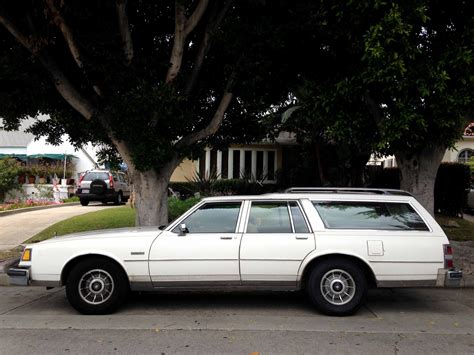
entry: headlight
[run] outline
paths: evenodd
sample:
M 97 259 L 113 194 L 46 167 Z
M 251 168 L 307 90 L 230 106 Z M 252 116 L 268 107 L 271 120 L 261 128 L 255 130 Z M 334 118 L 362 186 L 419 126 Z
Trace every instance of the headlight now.
M 30 248 L 26 248 L 23 252 L 21 259 L 21 261 L 31 261 L 31 259 L 32 253 Z

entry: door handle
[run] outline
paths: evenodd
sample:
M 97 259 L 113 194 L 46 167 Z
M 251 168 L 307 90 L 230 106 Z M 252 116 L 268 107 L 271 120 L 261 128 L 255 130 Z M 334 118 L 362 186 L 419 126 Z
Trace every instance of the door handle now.
M 220 239 L 224 239 L 229 240 L 227 239 L 232 239 L 232 236 L 221 236 Z
M 296 234 L 295 239 L 305 240 L 303 239 L 308 239 L 308 236 L 302 235 L 297 235 Z

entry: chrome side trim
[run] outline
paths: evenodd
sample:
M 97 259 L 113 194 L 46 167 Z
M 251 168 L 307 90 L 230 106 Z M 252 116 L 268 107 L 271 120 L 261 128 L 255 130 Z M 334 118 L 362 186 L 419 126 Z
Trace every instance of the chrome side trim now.
M 171 282 L 168 281 L 164 282 L 153 282 L 153 285 L 149 282 L 131 282 L 130 286 L 133 291 L 201 291 L 205 290 L 220 291 L 218 290 L 227 291 L 231 290 L 236 291 L 268 290 L 283 291 L 293 291 L 298 290 L 300 286 L 296 282 L 276 281 L 251 281 L 247 282 L 233 281 L 199 281 L 191 282 L 173 281 Z

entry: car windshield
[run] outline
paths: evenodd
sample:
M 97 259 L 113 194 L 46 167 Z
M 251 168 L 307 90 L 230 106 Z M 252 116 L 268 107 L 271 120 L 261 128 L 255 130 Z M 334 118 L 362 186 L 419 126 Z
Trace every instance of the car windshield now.
M 102 180 L 108 180 L 108 173 L 106 172 L 90 172 L 86 173 L 83 179 L 83 181 L 92 181 L 97 179 Z

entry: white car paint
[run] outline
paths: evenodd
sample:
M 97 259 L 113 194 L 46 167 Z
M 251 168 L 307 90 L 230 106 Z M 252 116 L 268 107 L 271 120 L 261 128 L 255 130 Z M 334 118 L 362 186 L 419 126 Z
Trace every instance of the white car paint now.
M 30 267 L 30 280 L 37 284 L 62 285 L 61 275 L 67 264 L 82 256 L 101 255 L 114 260 L 125 270 L 132 288 L 141 289 L 145 288 L 182 286 L 188 283 L 204 282 L 207 286 L 218 285 L 243 286 L 251 282 L 255 284 L 268 282 L 270 286 L 285 286 L 296 289 L 300 287 L 303 275 L 312 261 L 323 256 L 342 255 L 358 259 L 371 270 L 379 286 L 391 286 L 419 281 L 419 285 L 435 285 L 440 271 L 444 266 L 443 244 L 450 244 L 441 228 L 425 209 L 412 196 L 401 196 L 366 194 L 328 194 L 295 193 L 291 194 L 272 194 L 257 196 L 218 197 L 206 198 L 163 231 L 153 228 L 130 228 L 74 234 L 26 246 L 32 250 L 32 262 L 21 262 L 18 267 Z M 326 229 L 311 201 L 377 201 L 409 203 L 418 213 L 429 227 L 430 231 L 414 231 L 348 230 Z M 299 201 L 310 229 L 306 235 L 288 234 L 265 234 L 253 235 L 245 231 L 251 201 Z M 184 219 L 205 203 L 222 201 L 243 201 L 235 233 L 188 234 L 181 236 L 171 231 Z

